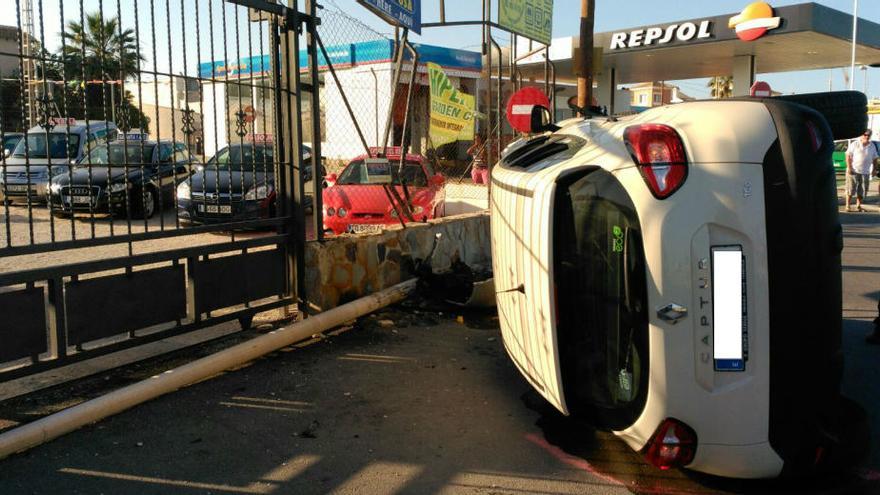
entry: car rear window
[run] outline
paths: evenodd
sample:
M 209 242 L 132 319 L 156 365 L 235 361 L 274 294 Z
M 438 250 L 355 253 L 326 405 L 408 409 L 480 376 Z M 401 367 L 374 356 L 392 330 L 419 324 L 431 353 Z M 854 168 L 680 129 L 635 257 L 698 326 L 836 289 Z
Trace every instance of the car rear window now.
M 365 185 L 369 184 L 363 160 L 355 160 L 348 165 L 339 176 L 337 180 L 337 185 Z M 403 177 L 407 185 L 417 187 L 427 187 L 428 183 L 422 164 L 417 162 L 407 162 L 404 167 L 403 172 Z M 392 159 L 391 167 L 392 175 L 392 182 L 397 185 L 401 184 L 399 172 L 399 162 L 395 163 Z

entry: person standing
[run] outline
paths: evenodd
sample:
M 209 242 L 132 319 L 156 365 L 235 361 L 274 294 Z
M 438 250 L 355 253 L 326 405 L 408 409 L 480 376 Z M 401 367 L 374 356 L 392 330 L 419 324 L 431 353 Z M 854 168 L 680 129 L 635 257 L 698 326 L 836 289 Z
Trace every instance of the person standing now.
M 482 132 L 475 135 L 473 145 L 467 150 L 467 154 L 473 157 L 471 172 L 472 180 L 474 184 L 488 184 L 489 177 L 488 158 L 488 148 L 491 144 L 491 141 L 487 140 Z
M 863 211 L 862 202 L 867 193 L 874 160 L 877 156 L 877 151 L 870 139 L 872 133 L 870 129 L 864 132 L 859 138 L 851 141 L 845 154 L 847 167 L 846 180 L 846 197 L 845 201 L 846 211 L 852 211 L 850 205 L 853 196 L 856 196 L 857 211 Z

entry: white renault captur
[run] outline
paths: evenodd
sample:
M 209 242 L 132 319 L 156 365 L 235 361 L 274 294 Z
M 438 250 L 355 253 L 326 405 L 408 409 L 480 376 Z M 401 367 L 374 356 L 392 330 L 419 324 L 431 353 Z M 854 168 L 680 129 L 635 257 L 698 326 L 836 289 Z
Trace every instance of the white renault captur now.
M 842 92 L 798 97 L 694 102 L 656 108 L 632 117 L 575 119 L 560 123 L 554 130 L 510 145 L 493 170 L 491 196 L 492 249 L 498 307 L 505 348 L 524 376 L 558 411 L 587 418 L 615 434 L 661 469 L 679 466 L 727 477 L 758 478 L 813 472 L 849 464 L 866 452 L 866 419 L 860 407 L 841 397 L 841 265 L 842 233 L 838 218 L 835 176 L 831 159 L 834 138 L 857 133 L 865 120 L 865 97 L 860 93 Z

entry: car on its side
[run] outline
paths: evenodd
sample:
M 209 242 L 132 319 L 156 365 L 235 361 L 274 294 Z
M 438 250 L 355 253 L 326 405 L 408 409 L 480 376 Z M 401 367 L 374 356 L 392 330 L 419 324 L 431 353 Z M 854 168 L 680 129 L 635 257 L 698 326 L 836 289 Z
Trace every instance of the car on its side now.
M 53 177 L 49 186 L 50 196 L 49 203 L 53 213 L 104 212 L 123 217 L 130 215 L 135 218 L 150 218 L 162 208 L 175 205 L 174 193 L 178 184 L 189 176 L 195 165 L 195 160 L 189 153 L 186 144 L 179 142 L 146 140 L 146 136 L 137 137 L 129 134 L 124 139 L 96 147 L 74 167 Z
M 113 141 L 118 135 L 117 127 L 113 122 L 66 119 L 54 118 L 48 127 L 36 126 L 28 130 L 26 139 L 21 139 L 5 161 L 5 165 L 0 176 L 0 200 L 5 199 L 14 202 L 46 202 L 48 193 L 47 188 L 51 177 L 69 170 L 72 165 L 76 164 L 95 147 Z
M 177 190 L 177 206 L 179 219 L 197 224 L 220 223 L 270 218 L 276 214 L 276 164 L 272 139 L 263 139 L 258 142 L 233 144 L 222 149 L 186 181 L 180 183 Z M 313 189 L 311 167 L 305 166 L 303 176 L 305 193 L 304 206 L 308 212 L 313 202 Z M 307 165 L 311 159 L 311 149 L 304 145 L 302 159 Z
M 843 109 L 866 108 L 865 96 L 857 91 L 826 94 L 702 101 L 652 108 L 632 117 L 571 119 L 550 128 L 533 119 L 536 135 L 508 146 L 492 173 L 491 236 L 495 289 L 504 346 L 521 373 L 550 404 L 564 414 L 584 418 L 600 429 L 611 431 L 661 470 L 680 467 L 726 477 L 761 478 L 830 472 L 858 464 L 868 451 L 869 427 L 864 409 L 840 394 L 843 366 L 841 260 L 843 236 L 838 214 L 835 174 L 830 162 L 835 139 L 852 138 L 865 130 L 866 113 Z
M 0 160 L 11 155 L 17 145 L 25 135 L 22 133 L 13 133 L 5 132 L 0 137 Z
M 324 230 L 335 234 L 376 232 L 383 227 L 407 222 L 408 218 L 391 204 L 387 187 L 393 187 L 404 202 L 408 196 L 413 220 L 423 222 L 443 215 L 445 178 L 442 174 L 435 172 L 427 159 L 421 155 L 407 154 L 402 174 L 398 174 L 401 151 L 399 147 L 388 147 L 386 157 L 390 163 L 391 185 L 371 183 L 365 160 L 378 157 L 379 148 L 370 148 L 370 155 L 362 155 L 352 159 L 338 175 L 332 173 L 325 178 L 328 186 L 323 192 L 323 220 Z

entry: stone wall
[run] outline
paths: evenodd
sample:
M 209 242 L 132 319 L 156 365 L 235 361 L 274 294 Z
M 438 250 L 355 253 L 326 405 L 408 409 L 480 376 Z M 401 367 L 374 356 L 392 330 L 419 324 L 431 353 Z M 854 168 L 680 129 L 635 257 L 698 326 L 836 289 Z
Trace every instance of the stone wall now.
M 404 229 L 399 226 L 390 228 L 382 233 L 367 235 L 343 235 L 320 242 L 309 242 L 306 247 L 305 268 L 305 292 L 311 311 L 323 311 L 341 304 L 392 286 L 413 276 L 416 261 L 423 259 L 429 254 L 436 234 L 441 233 L 431 264 L 435 274 L 447 270 L 456 259 L 474 267 L 491 267 L 491 255 L 489 217 L 486 212 L 472 214 L 442 218 L 423 224 L 411 225 Z

